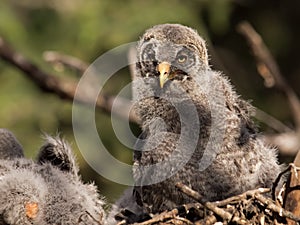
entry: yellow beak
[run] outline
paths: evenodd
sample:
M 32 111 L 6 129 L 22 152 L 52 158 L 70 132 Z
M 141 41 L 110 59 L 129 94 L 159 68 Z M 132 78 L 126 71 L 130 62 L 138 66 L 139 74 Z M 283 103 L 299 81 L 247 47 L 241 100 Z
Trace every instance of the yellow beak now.
M 157 69 L 160 73 L 159 78 L 160 82 L 160 86 L 162 89 L 164 85 L 169 79 L 170 71 L 170 67 L 171 67 L 169 63 L 167 62 L 164 62 L 160 63 L 157 67 Z

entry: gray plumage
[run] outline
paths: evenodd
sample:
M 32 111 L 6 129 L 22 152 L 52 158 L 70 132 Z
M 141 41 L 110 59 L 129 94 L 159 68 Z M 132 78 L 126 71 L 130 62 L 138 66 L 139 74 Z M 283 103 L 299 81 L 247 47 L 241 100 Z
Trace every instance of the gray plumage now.
M 66 225 L 81 224 L 102 224 L 104 216 L 103 206 L 104 202 L 98 193 L 95 185 L 91 184 L 84 184 L 77 173 L 78 169 L 74 156 L 70 147 L 65 141 L 58 137 L 54 137 L 46 136 L 44 145 L 40 150 L 37 162 L 25 158 L 3 159 L 0 160 L 0 220 L 2 224 L 17 225 L 30 225 L 34 224 L 39 225 L 62 224 Z
M 133 196 L 133 188 L 131 187 L 127 189 L 126 189 L 122 195 L 112 206 L 106 219 L 105 220 L 105 224 L 108 225 L 115 225 L 119 221 L 125 220 L 126 222 L 130 224 L 136 222 L 143 219 L 143 211 L 142 207 L 138 205 Z
M 46 140 L 47 140 L 41 148 L 38 154 L 37 158 L 37 162 L 40 164 L 47 162 L 51 163 L 54 166 L 58 167 L 61 171 L 66 171 L 72 174 L 76 177 L 78 176 L 78 167 L 76 164 L 76 160 L 71 148 L 65 141 L 58 137 L 55 138 L 48 135 L 46 135 Z
M 12 159 L 18 157 L 22 157 L 24 156 L 23 152 L 23 149 L 21 145 L 17 140 L 13 134 L 9 130 L 1 128 L 0 131 L 0 159 Z
M 208 56 L 204 40 L 191 28 L 177 24 L 165 24 L 152 27 L 142 36 L 137 48 L 138 61 L 133 83 L 133 97 L 137 114 L 141 118 L 144 140 L 140 140 L 136 146 L 143 151 L 135 151 L 133 175 L 136 181 L 132 201 L 136 201 L 142 208 L 144 212 L 155 213 L 194 201 L 176 189 L 175 184 L 181 182 L 202 194 L 204 200 L 213 201 L 218 200 L 241 193 L 247 190 L 262 187 L 270 187 L 280 170 L 277 160 L 276 150 L 267 146 L 257 136 L 256 128 L 250 117 L 253 111 L 251 105 L 236 94 L 227 78 L 219 72 L 212 70 L 208 63 Z M 182 166 L 170 161 L 166 167 L 156 170 L 146 170 L 142 168 L 162 162 L 169 162 L 171 154 L 179 160 L 187 158 L 188 162 Z M 193 109 L 195 109 L 199 122 L 199 128 L 194 120 L 190 119 L 193 115 Z M 186 142 L 178 148 L 181 136 L 186 136 Z M 212 159 L 207 168 L 203 159 L 204 155 L 208 159 Z M 188 155 L 192 144 L 195 143 L 195 150 L 192 155 Z M 210 136 L 218 139 L 217 135 L 223 135 L 219 141 L 210 140 Z M 169 178 L 157 183 L 164 175 L 170 175 Z M 199 134 L 195 137 L 192 129 L 199 130 Z M 163 64 L 168 66 L 161 69 Z M 173 172 L 179 167 L 179 171 Z

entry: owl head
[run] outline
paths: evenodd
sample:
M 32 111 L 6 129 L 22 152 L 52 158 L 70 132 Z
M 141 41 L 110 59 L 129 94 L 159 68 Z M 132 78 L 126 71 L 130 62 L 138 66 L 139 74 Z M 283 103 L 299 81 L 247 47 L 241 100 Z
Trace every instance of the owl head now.
M 205 42 L 198 34 L 195 30 L 185 26 L 177 24 L 163 24 L 161 25 L 157 25 L 147 30 L 141 38 L 138 45 L 137 50 L 138 63 L 137 64 L 138 76 L 143 77 L 150 77 L 158 79 L 160 88 L 163 88 L 166 83 L 174 80 L 179 81 L 184 81 L 193 77 L 201 70 L 209 69 L 207 52 Z

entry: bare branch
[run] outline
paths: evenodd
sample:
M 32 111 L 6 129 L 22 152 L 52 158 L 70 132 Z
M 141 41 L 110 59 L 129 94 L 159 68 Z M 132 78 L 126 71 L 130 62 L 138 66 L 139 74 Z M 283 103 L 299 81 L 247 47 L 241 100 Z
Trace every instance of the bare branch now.
M 290 166 L 292 165 L 289 165 L 289 166 L 279 173 L 277 177 L 273 183 L 272 190 L 272 196 L 273 200 L 276 200 L 276 189 L 278 186 L 282 177 L 290 171 Z
M 267 198 L 259 194 L 256 194 L 255 197 L 258 200 L 262 203 L 266 205 L 268 209 L 272 210 L 272 211 L 277 213 L 281 216 L 283 216 L 290 219 L 294 221 L 300 222 L 300 217 L 295 216 L 292 212 L 286 210 L 281 207 L 277 206 L 276 204 L 271 201 L 271 199 L 267 199 Z
M 75 57 L 60 53 L 61 52 L 53 51 L 46 51 L 43 53 L 43 57 L 45 61 L 51 64 L 55 67 L 59 67 L 63 66 L 68 67 L 72 69 L 75 69 L 78 73 L 82 74 L 87 70 L 88 66 L 88 64 L 79 59 Z
M 55 94 L 61 98 L 66 100 L 73 101 L 77 87 L 77 83 L 60 79 L 57 77 L 42 70 L 33 63 L 25 58 L 23 55 L 15 51 L 0 37 L 0 58 L 1 58 L 17 68 L 21 71 L 37 85 L 43 92 L 47 92 Z M 118 102 L 115 103 L 116 97 L 102 94 L 97 97 L 96 108 L 100 109 L 107 113 L 110 113 L 112 108 L 113 102 L 117 110 L 114 110 L 114 113 L 124 119 L 128 119 L 132 122 L 138 123 L 138 118 L 135 113 L 131 110 L 128 118 L 125 108 L 129 110 L 131 108 L 131 104 L 129 100 L 118 98 Z M 88 105 L 92 105 L 93 101 L 84 93 L 79 93 L 81 94 L 77 94 L 76 102 Z
M 174 209 L 170 211 L 164 212 L 155 216 L 152 218 L 144 222 L 139 223 L 135 223 L 135 225 L 145 225 L 156 224 L 156 223 L 165 221 L 169 219 L 173 219 L 177 218 L 177 220 L 180 213 L 180 210 L 177 208 Z M 192 208 L 202 208 L 202 206 L 198 203 L 192 203 L 184 205 L 185 211 L 187 212 Z
M 279 149 L 281 154 L 286 155 L 293 156 L 297 153 L 299 148 L 300 148 L 300 141 L 299 137 L 297 133 L 293 131 L 289 132 L 285 132 L 277 134 L 267 134 L 262 137 L 267 143 L 277 146 Z
M 299 217 L 300 215 L 300 205 L 298 204 L 294 204 L 300 201 L 300 173 L 299 169 L 300 163 L 300 151 L 298 151 L 298 153 L 295 158 L 294 163 L 290 164 L 289 168 L 290 170 L 290 174 L 288 179 L 287 184 L 285 195 L 285 203 L 284 207 L 295 215 Z M 295 221 L 289 220 L 288 221 L 288 225 L 296 225 Z
M 127 55 L 129 63 L 130 62 L 135 62 L 137 57 L 137 52 L 136 47 L 132 47 L 134 46 L 130 47 L 129 52 L 128 50 L 128 55 Z M 134 80 L 136 75 L 135 72 L 136 72 L 135 67 L 135 65 L 134 64 L 130 64 L 129 67 L 132 80 Z
M 248 197 L 252 197 L 257 194 L 261 194 L 270 192 L 271 191 L 270 188 L 260 188 L 258 189 L 250 190 L 243 193 L 239 195 L 233 196 L 226 199 L 220 201 L 216 201 L 215 204 L 218 206 L 224 206 L 233 202 L 241 201 L 242 199 L 246 199 Z
M 181 191 L 202 204 L 202 205 L 227 221 L 232 221 L 238 224 L 248 224 L 246 220 L 240 218 L 228 212 L 223 209 L 217 206 L 223 206 L 238 200 L 240 201 L 249 197 L 256 199 L 263 204 L 269 209 L 279 214 L 279 216 L 288 218 L 294 221 L 300 222 L 300 217 L 296 216 L 291 212 L 282 208 L 282 207 L 278 206 L 269 198 L 264 197 L 262 194 L 271 191 L 267 188 L 261 188 L 254 190 L 247 191 L 244 193 L 221 201 L 213 202 L 204 202 L 200 194 L 185 185 L 181 183 L 177 183 L 176 186 Z
M 247 39 L 258 64 L 257 65 L 258 71 L 263 78 L 265 79 L 265 83 L 268 88 L 273 86 L 277 88 L 282 91 L 286 96 L 288 100 L 292 113 L 297 130 L 300 132 L 300 103 L 299 99 L 294 91 L 288 84 L 282 75 L 276 62 L 269 50 L 264 43 L 261 37 L 248 22 L 241 22 L 237 28 L 240 33 Z
M 193 190 L 187 186 L 181 183 L 177 183 L 176 186 L 177 188 L 185 194 L 202 204 L 202 205 L 224 219 L 226 221 L 232 221 L 237 223 L 238 224 L 246 224 L 248 223 L 244 220 L 236 216 L 235 216 L 221 208 L 217 207 L 216 204 L 215 204 L 211 202 L 207 202 L 203 201 L 202 196 L 197 192 Z
M 283 123 L 277 119 L 263 111 L 257 108 L 255 108 L 255 118 L 262 122 L 271 128 L 280 133 L 285 132 L 292 132 L 292 129 L 287 126 Z

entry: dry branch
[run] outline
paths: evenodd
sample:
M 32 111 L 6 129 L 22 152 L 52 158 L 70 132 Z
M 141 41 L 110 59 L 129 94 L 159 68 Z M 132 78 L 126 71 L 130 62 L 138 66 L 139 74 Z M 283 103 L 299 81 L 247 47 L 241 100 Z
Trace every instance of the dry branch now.
M 211 202 L 204 201 L 201 195 L 187 186 L 181 183 L 177 183 L 176 187 L 181 191 L 196 201 L 196 202 L 180 206 L 172 210 L 155 215 L 150 219 L 139 223 L 135 223 L 135 225 L 169 224 L 191 224 L 206 225 L 219 223 L 223 224 L 286 224 L 287 219 L 294 222 L 300 222 L 300 217 L 276 204 L 272 199 L 262 194 L 270 192 L 270 188 L 259 188 L 254 190 L 250 190 L 238 195 L 230 197 L 221 201 Z M 196 220 L 191 220 L 187 218 L 196 218 Z M 294 168 L 292 165 L 288 169 Z M 124 220 L 122 224 L 127 224 Z M 196 211 L 192 211 L 192 209 L 196 209 Z
M 258 200 L 266 206 L 267 208 L 268 209 L 272 210 L 272 211 L 277 213 L 281 216 L 285 217 L 297 222 L 300 222 L 300 217 L 299 217 L 295 215 L 291 212 L 286 210 L 281 207 L 277 206 L 272 200 L 265 197 L 259 194 L 256 194 L 255 197 Z
M 282 75 L 278 66 L 274 58 L 260 36 L 248 22 L 241 22 L 237 27 L 238 31 L 244 36 L 249 43 L 255 58 L 257 62 L 257 67 L 259 74 L 264 78 L 266 87 L 274 87 L 283 92 L 287 98 L 295 125 L 295 131 L 288 131 L 278 134 L 279 135 L 266 136 L 266 140 L 270 143 L 279 147 L 280 151 L 285 154 L 292 155 L 296 154 L 300 146 L 300 101 L 295 92 L 289 85 L 288 83 Z
M 251 223 L 245 218 L 240 217 L 234 214 L 236 213 L 231 213 L 221 207 L 232 205 L 238 205 L 249 198 L 252 201 L 257 200 L 259 204 L 264 205 L 265 209 L 264 211 L 270 210 L 274 213 L 280 217 L 289 219 L 292 221 L 300 222 L 300 217 L 285 209 L 280 206 L 276 205 L 274 201 L 270 198 L 261 195 L 271 191 L 267 188 L 261 188 L 253 190 L 246 191 L 246 192 L 236 196 L 234 196 L 224 200 L 215 202 L 204 202 L 201 195 L 197 192 L 193 190 L 185 185 L 177 182 L 176 187 L 180 190 L 203 205 L 205 207 L 220 217 L 225 221 L 229 222 L 233 222 L 239 224 L 247 224 Z M 264 218 L 267 215 L 260 215 Z
M 293 132 L 293 130 L 277 119 L 272 116 L 261 110 L 256 107 L 255 110 L 255 118 L 267 125 L 269 127 L 273 129 L 277 132 L 282 133 L 289 132 Z
M 284 205 L 285 209 L 289 210 L 290 211 L 295 215 L 299 217 L 300 217 L 300 173 L 299 169 L 300 165 L 300 151 L 299 151 L 295 159 L 293 164 L 290 164 L 290 175 L 287 184 L 285 196 Z M 295 221 L 291 220 L 288 220 L 288 225 L 296 225 Z
M 93 101 L 88 96 L 83 93 L 77 94 L 77 98 L 74 100 L 74 98 L 77 86 L 77 83 L 60 79 L 57 77 L 44 71 L 27 59 L 21 54 L 12 49 L 4 40 L 4 39 L 0 37 L 0 58 L 1 58 L 17 68 L 21 71 L 37 85 L 43 92 L 47 92 L 55 94 L 61 98 L 64 99 L 88 105 L 93 105 Z M 129 119 L 123 107 L 131 107 L 130 101 L 126 99 L 122 99 L 118 98 L 118 101 L 115 106 L 117 110 L 114 110 L 114 113 L 124 119 L 128 119 L 132 122 L 138 122 L 138 119 L 134 112 L 130 110 Z M 107 113 L 111 113 L 111 109 L 116 97 L 102 94 L 98 96 L 95 107 L 102 110 Z
M 289 132 L 285 132 L 277 134 L 267 134 L 263 136 L 263 139 L 268 143 L 279 148 L 280 153 L 283 155 L 286 155 L 295 156 L 293 155 L 297 154 L 298 150 L 300 147 L 300 140 L 299 135 L 297 132 L 293 131 Z
M 211 202 L 205 202 L 202 197 L 199 193 L 193 190 L 187 186 L 181 183 L 177 183 L 176 186 L 177 188 L 185 194 L 202 204 L 205 207 L 224 219 L 226 221 L 232 221 L 237 223 L 238 224 L 246 224 L 246 221 L 236 216 L 235 216 L 219 207 L 215 204 Z
M 139 223 L 135 223 L 135 225 L 147 225 L 154 224 L 159 222 L 163 222 L 169 219 L 173 219 L 177 218 L 178 219 L 180 215 L 180 211 L 182 211 L 178 209 L 180 208 L 176 208 L 170 211 L 164 212 L 155 216 L 152 218 L 144 222 Z M 193 208 L 202 208 L 202 206 L 198 203 L 191 203 L 183 206 L 186 212 Z
M 51 64 L 55 67 L 59 67 L 64 66 L 69 68 L 74 69 L 80 74 L 82 74 L 87 70 L 89 65 L 83 61 L 75 57 L 69 55 L 63 54 L 59 52 L 55 51 L 46 51 L 43 53 L 43 57 L 45 61 Z
M 223 200 L 215 202 L 216 205 L 219 206 L 224 206 L 229 204 L 233 202 L 241 201 L 242 199 L 246 199 L 248 197 L 252 197 L 256 195 L 257 194 L 261 194 L 270 192 L 270 189 L 268 188 L 260 188 L 258 189 L 250 190 L 243 193 L 239 195 L 233 196 Z
M 238 26 L 238 31 L 245 36 L 249 43 L 251 47 L 253 53 L 256 59 L 258 64 L 257 63 L 258 70 L 260 74 L 265 80 L 267 86 L 273 86 L 284 92 L 289 102 L 289 103 L 295 123 L 297 129 L 300 129 L 300 103 L 299 99 L 293 89 L 289 85 L 285 79 L 282 75 L 276 62 L 269 50 L 264 43 L 261 37 L 248 22 L 241 22 Z

